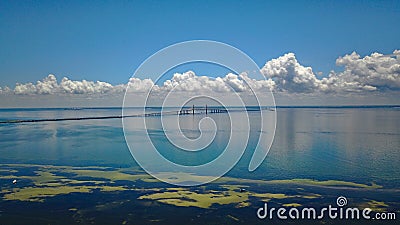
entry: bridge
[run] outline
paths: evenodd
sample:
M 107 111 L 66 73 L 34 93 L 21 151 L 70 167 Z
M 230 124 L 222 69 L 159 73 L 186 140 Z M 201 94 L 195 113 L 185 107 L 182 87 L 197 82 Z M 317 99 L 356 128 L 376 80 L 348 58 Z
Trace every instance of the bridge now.
M 224 108 L 210 108 L 206 105 L 205 107 L 197 107 L 197 108 L 193 105 L 191 108 L 187 109 L 182 109 L 178 111 L 177 112 L 178 115 L 193 114 L 200 114 L 217 113 L 227 113 L 228 111 Z
M 67 121 L 86 120 L 90 120 L 113 119 L 123 118 L 136 117 L 150 117 L 154 116 L 175 115 L 204 114 L 227 113 L 228 109 L 217 107 L 209 107 L 206 105 L 205 107 L 199 106 L 201 107 L 197 107 L 193 106 L 189 108 L 182 108 L 179 110 L 170 111 L 166 111 L 147 113 L 142 114 L 130 115 L 105 116 L 93 117 L 84 117 L 62 118 L 54 118 L 36 119 L 32 119 L 10 120 L 0 121 L 0 124 L 4 124 L 27 123 L 46 122 L 61 121 Z

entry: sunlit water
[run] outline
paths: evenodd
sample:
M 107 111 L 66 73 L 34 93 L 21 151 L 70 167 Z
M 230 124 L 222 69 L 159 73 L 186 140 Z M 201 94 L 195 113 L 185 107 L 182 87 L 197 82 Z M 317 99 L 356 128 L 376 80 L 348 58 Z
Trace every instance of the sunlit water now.
M 230 173 L 243 178 L 252 177 L 263 179 L 276 179 L 301 178 L 357 180 L 366 182 L 375 181 L 398 187 L 400 179 L 400 160 L 398 156 L 400 143 L 400 109 L 394 108 L 279 108 L 277 112 L 277 127 L 274 143 L 265 161 L 256 171 L 251 173 L 246 170 L 255 144 L 254 140 L 250 140 L 245 154 L 240 162 Z M 109 165 L 119 167 L 127 167 L 136 165 L 125 142 L 121 119 L 107 119 L 103 120 L 88 120 L 11 124 L 1 124 L 0 129 L 0 163 L 20 163 L 66 165 Z M 204 157 L 197 157 L 200 162 L 192 162 L 191 153 L 182 151 L 181 155 L 170 149 L 174 148 L 165 137 L 157 118 L 147 120 L 154 120 L 154 124 L 149 128 L 149 132 L 155 144 L 164 156 L 179 163 L 200 164 L 217 156 L 221 151 L 228 141 L 230 129 L 219 128 L 219 134 Z M 44 110 L 0 110 L 0 119 L 64 118 L 121 115 L 121 109 Z M 185 134 L 198 136 L 198 121 L 205 115 L 196 115 L 196 119 L 187 114 L 181 121 Z M 227 114 L 212 114 L 213 119 L 223 121 Z M 140 148 L 139 142 L 136 148 Z
M 246 151 L 239 162 L 226 176 L 261 180 L 292 179 L 300 178 L 320 180 L 340 180 L 368 184 L 375 183 L 381 185 L 386 189 L 398 189 L 400 184 L 400 109 L 395 107 L 386 107 L 382 108 L 278 108 L 276 135 L 271 149 L 261 166 L 254 172 L 248 172 L 248 165 L 257 141 L 250 138 Z M 121 119 L 106 119 L 102 120 L 88 120 L 8 124 L 0 124 L 0 164 L 37 164 L 79 166 L 109 166 L 117 168 L 139 168 L 125 142 Z M 150 135 L 161 154 L 170 160 L 187 165 L 195 165 L 204 163 L 218 156 L 229 139 L 229 128 L 219 127 L 216 140 L 199 156 L 194 156 L 190 153 L 179 151 L 165 138 L 157 118 L 148 118 Z M 0 109 L 0 120 L 87 117 L 121 115 L 121 108 L 110 109 L 82 109 L 78 110 L 50 109 Z M 182 117 L 181 122 L 186 136 L 198 137 L 198 122 L 204 115 L 188 115 Z M 226 114 L 209 115 L 221 124 L 226 124 Z M 399 194 L 385 197 L 399 203 Z M 252 134 L 259 132 L 256 119 Z M 130 128 L 129 133 L 143 134 Z M 139 140 L 134 147 L 140 148 L 141 144 Z M 132 109 L 132 114 L 140 111 Z M 250 117 L 257 115 L 250 112 Z

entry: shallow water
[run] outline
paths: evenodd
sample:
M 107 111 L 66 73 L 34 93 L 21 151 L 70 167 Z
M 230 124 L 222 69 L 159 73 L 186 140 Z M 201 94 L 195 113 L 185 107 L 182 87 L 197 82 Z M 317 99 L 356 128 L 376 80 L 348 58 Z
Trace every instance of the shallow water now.
M 398 156 L 400 143 L 400 109 L 395 107 L 359 108 L 316 108 L 278 108 L 276 135 L 268 156 L 256 171 L 250 173 L 247 168 L 256 143 L 252 136 L 241 160 L 225 177 L 266 181 L 275 180 L 308 179 L 320 181 L 335 180 L 367 185 L 377 184 L 382 188 L 362 190 L 334 186 L 294 184 L 276 185 L 269 184 L 265 186 L 247 184 L 247 188 L 258 193 L 266 192 L 289 193 L 317 193 L 323 197 L 314 200 L 296 199 L 298 203 L 318 206 L 334 203 L 336 197 L 343 194 L 354 203 L 369 200 L 385 202 L 389 211 L 399 211 L 400 161 Z M 0 164 L 21 164 L 67 166 L 81 167 L 96 166 L 118 169 L 134 170 L 144 173 L 133 159 L 125 142 L 121 119 L 107 119 L 105 120 L 92 120 L 5 124 L 0 124 Z M 136 218 L 141 224 L 154 223 L 164 224 L 190 222 L 202 224 L 205 219 L 211 224 L 241 222 L 261 222 L 255 216 L 256 209 L 263 204 L 261 199 L 250 199 L 251 206 L 238 208 L 233 205 L 213 205 L 210 210 L 196 207 L 181 207 L 156 201 L 136 199 L 143 194 L 131 191 L 111 192 L 106 193 L 94 191 L 90 193 L 70 193 L 46 198 L 43 202 L 30 202 L 5 199 L 1 200 L 0 221 L 5 221 L 9 224 L 23 222 L 36 215 L 47 216 L 49 221 L 63 223 L 40 209 L 33 210 L 32 205 L 42 205 L 43 209 L 59 208 L 58 214 L 64 217 L 64 223 L 77 223 L 98 222 L 116 224 Z M 198 157 L 175 149 L 165 138 L 156 118 L 148 118 L 152 125 L 149 129 L 150 136 L 165 157 L 175 162 L 190 165 L 202 164 L 218 156 L 229 137 L 229 129 L 221 125 L 214 142 Z M 22 119 L 87 117 L 121 115 L 121 109 L 82 109 L 78 110 L 50 109 L 0 109 L 0 121 Z M 204 115 L 189 115 L 179 120 L 185 129 L 184 134 L 195 138 L 199 135 L 197 123 Z M 13 166 L 0 170 L 2 190 L 10 190 L 8 175 Z M 146 188 L 169 187 L 169 185 L 158 182 L 149 183 L 136 180 L 133 185 Z M 226 114 L 215 114 L 210 116 L 226 125 Z M 17 175 L 26 175 L 34 169 L 18 169 Z M 181 218 L 171 218 L 170 212 L 184 212 Z M 221 184 L 213 183 L 204 186 L 208 188 L 218 190 Z M 258 133 L 256 120 L 252 130 L 252 135 Z M 285 202 L 278 199 L 272 201 L 279 205 Z M 108 213 L 112 215 L 106 221 L 103 215 Z M 46 223 L 46 218 L 42 218 L 38 224 Z M 142 148 L 139 140 L 134 147 Z M 159 212 L 150 211 L 156 206 Z M 23 183 L 18 183 L 19 188 L 24 188 Z M 133 129 L 128 132 L 141 134 Z M 100 210 L 98 205 L 106 205 Z M 53 173 L 62 173 L 61 169 Z M 78 208 L 75 212 L 69 208 Z M 250 112 L 250 117 L 257 115 Z M 132 113 L 139 112 L 133 109 Z M 233 216 L 237 221 L 227 215 Z M 63 174 L 67 177 L 71 174 Z

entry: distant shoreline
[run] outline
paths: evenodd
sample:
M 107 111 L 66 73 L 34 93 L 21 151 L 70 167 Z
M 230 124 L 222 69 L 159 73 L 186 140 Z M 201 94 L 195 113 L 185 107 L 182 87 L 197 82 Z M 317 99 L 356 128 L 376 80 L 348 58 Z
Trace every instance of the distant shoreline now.
M 340 108 L 395 108 L 400 108 L 400 105 L 329 105 L 325 106 L 313 105 L 303 105 L 305 106 L 297 105 L 292 106 L 288 105 L 282 105 L 280 106 L 262 106 L 263 108 L 265 107 L 280 108 Z M 52 110 L 93 110 L 112 109 L 116 109 L 114 110 L 121 109 L 121 110 L 125 107 L 30 107 L 22 108 L 24 107 L 6 108 L 1 108 L 0 106 L 0 111 L 10 111 L 21 110 L 28 111 L 33 110 L 31 111 Z M 131 109 L 140 109 L 144 107 L 126 107 L 124 108 Z M 156 109 L 162 107 L 156 106 L 149 106 L 145 108 L 152 108 Z M 237 108 L 241 106 L 239 106 L 227 106 L 227 108 Z M 259 106 L 247 106 L 247 108 L 252 108 L 257 107 Z M 179 108 L 177 107 L 164 107 L 167 108 Z

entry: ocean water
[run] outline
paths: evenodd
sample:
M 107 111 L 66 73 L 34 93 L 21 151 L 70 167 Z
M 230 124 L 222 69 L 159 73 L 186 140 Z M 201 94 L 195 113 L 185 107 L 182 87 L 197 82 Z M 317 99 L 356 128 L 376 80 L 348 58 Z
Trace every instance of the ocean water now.
M 291 193 L 295 191 L 317 193 L 322 196 L 313 202 L 306 200 L 296 203 L 316 205 L 333 204 L 336 197 L 343 195 L 355 203 L 365 200 L 372 200 L 384 203 L 386 211 L 398 212 L 400 203 L 400 107 L 334 107 L 330 108 L 316 107 L 303 108 L 297 107 L 283 107 L 276 110 L 277 126 L 273 144 L 265 160 L 257 170 L 249 172 L 248 167 L 256 142 L 251 138 L 243 156 L 237 165 L 225 175 L 227 177 L 262 181 L 307 179 L 319 181 L 332 181 L 349 182 L 366 185 L 379 185 L 381 188 L 360 190 L 356 188 L 338 186 L 291 185 L 278 185 L 259 188 L 255 185 L 246 187 L 258 192 L 278 192 Z M 29 173 L 29 169 L 21 169 L 18 165 L 30 166 L 85 167 L 100 167 L 130 170 L 145 174 L 132 157 L 125 141 L 121 118 L 95 120 L 57 121 L 0 124 L 0 164 L 7 168 L 0 171 L 3 194 L 15 187 L 10 184 L 11 174 L 5 169 L 19 168 L 19 173 Z M 210 208 L 183 207 L 150 200 L 143 205 L 137 193 L 123 191 L 116 193 L 68 193 L 46 198 L 40 202 L 13 200 L 3 198 L 0 202 L 0 224 L 23 224 L 28 219 L 36 218 L 38 224 L 45 224 L 48 220 L 50 224 L 74 223 L 145 224 L 180 224 L 186 222 L 203 224 L 206 220 L 208 224 L 253 223 L 267 223 L 256 217 L 255 211 L 263 204 L 261 200 L 251 200 L 251 206 L 239 209 L 231 205 L 214 205 Z M 164 136 L 157 119 L 149 117 L 149 133 L 156 146 L 160 148 L 160 153 L 170 160 L 181 164 L 192 165 L 201 164 L 217 157 L 229 139 L 229 134 L 224 127 L 219 127 L 219 133 L 214 141 L 200 157 L 176 150 Z M 108 116 L 121 116 L 121 108 L 85 108 L 83 109 L 0 109 L 0 121 Z M 180 122 L 184 128 L 185 135 L 195 138 L 199 135 L 198 122 L 204 115 L 187 115 L 181 117 Z M 209 115 L 214 119 L 226 125 L 226 113 Z M 146 182 L 136 182 L 135 187 L 150 188 Z M 171 212 L 184 214 L 181 219 L 171 216 Z M 252 120 L 256 123 L 251 132 L 258 133 L 257 120 Z M 99 204 L 108 206 L 107 211 L 99 210 Z M 140 136 L 134 146 L 141 149 Z M 158 182 L 158 187 L 170 187 L 170 185 Z M 56 213 L 46 213 L 50 209 L 57 209 Z M 212 183 L 204 187 L 210 189 L 214 187 Z M 256 117 L 256 113 L 249 112 L 250 117 Z M 129 203 L 122 203 L 125 199 L 130 199 Z M 272 201 L 280 205 L 280 199 Z M 132 108 L 132 113 L 140 112 Z M 133 127 L 129 132 L 136 133 Z M 104 219 L 105 213 L 111 215 Z M 295 224 L 300 221 L 290 221 Z

